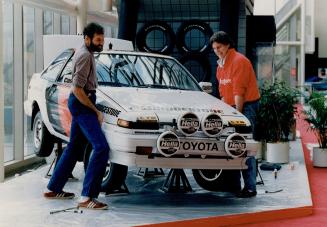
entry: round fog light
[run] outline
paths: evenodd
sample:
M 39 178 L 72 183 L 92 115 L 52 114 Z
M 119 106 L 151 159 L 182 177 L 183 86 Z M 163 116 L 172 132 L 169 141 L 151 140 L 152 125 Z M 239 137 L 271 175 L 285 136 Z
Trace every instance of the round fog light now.
M 195 114 L 191 112 L 188 112 L 183 114 L 178 118 L 178 122 L 177 124 L 178 128 L 184 135 L 189 136 L 193 135 L 199 128 L 200 127 L 200 123 L 199 119 L 196 114 Z
M 165 131 L 167 132 L 164 132 L 158 137 L 157 142 L 157 148 L 159 152 L 160 153 L 166 157 L 169 157 L 173 155 L 179 150 L 180 142 L 179 138 L 177 136 L 174 132 L 170 131 Z
M 218 114 L 214 113 L 210 113 L 210 114 L 204 116 L 201 122 L 201 126 L 202 130 L 206 135 L 210 137 L 217 137 L 223 128 L 223 122 L 221 118 Z
M 244 155 L 246 151 L 246 141 L 244 137 L 237 133 L 232 133 L 234 134 L 229 135 L 225 141 L 225 150 L 230 157 L 236 158 L 240 157 Z

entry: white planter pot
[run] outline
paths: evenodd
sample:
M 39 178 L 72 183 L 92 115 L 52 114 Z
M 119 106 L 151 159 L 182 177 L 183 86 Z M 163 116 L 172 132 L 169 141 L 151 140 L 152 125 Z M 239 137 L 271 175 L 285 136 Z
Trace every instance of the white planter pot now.
M 262 153 L 262 158 L 263 160 L 267 160 L 267 143 L 263 141 L 261 143 L 262 147 L 261 145 Z
M 319 147 L 314 147 L 313 150 L 313 166 L 320 167 L 327 167 L 327 149 L 317 148 Z
M 282 142 L 280 143 L 267 143 L 267 152 L 266 154 L 267 156 L 266 161 L 272 163 L 288 163 L 289 161 L 289 150 L 290 150 L 289 146 L 289 142 Z
M 262 160 L 263 158 L 262 143 L 261 141 L 257 141 L 257 149 L 256 156 L 255 156 L 257 160 Z

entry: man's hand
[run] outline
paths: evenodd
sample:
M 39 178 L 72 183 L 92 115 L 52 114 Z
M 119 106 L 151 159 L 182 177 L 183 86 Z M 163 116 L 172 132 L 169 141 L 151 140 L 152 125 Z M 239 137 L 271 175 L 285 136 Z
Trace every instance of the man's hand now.
M 100 124 L 101 125 L 102 125 L 104 118 L 104 117 L 101 111 L 97 111 L 97 117 Z
M 99 122 L 100 122 L 100 119 L 102 124 L 103 118 L 102 112 L 100 112 L 90 100 L 88 96 L 86 94 L 83 88 L 73 86 L 72 91 L 73 93 L 80 102 L 87 107 L 91 109 L 97 114 Z

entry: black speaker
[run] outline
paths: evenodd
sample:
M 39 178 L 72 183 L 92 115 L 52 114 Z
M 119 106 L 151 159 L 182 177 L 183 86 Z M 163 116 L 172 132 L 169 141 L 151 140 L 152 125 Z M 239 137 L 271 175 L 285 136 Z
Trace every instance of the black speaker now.
M 247 16 L 247 25 L 246 29 L 247 43 L 266 42 L 270 42 L 275 43 L 276 39 L 276 27 L 275 20 L 273 16 Z
M 275 44 L 276 40 L 276 29 L 275 18 L 272 16 L 247 16 L 247 20 L 246 25 L 247 23 L 246 32 L 246 55 L 251 61 L 253 64 L 255 61 L 256 55 L 254 51 L 255 50 L 258 43 L 267 43 L 268 45 Z

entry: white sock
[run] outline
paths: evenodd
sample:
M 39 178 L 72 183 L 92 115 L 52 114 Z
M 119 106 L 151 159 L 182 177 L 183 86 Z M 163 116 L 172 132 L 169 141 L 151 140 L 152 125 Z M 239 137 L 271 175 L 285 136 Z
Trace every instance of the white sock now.
M 82 202 L 84 202 L 90 199 L 90 197 L 85 196 L 81 196 L 79 201 Z

